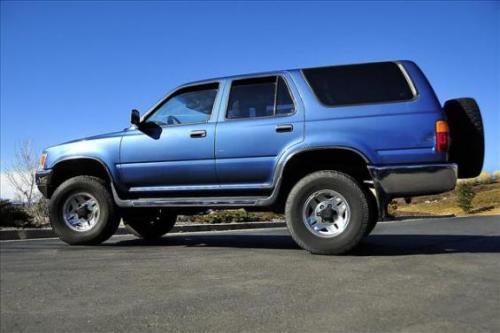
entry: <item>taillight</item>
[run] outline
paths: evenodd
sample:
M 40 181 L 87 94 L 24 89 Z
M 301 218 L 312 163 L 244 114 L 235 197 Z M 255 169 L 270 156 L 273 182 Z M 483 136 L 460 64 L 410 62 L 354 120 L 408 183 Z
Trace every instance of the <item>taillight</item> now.
M 438 120 L 440 121 L 436 121 L 435 127 L 436 129 L 436 138 L 435 147 L 437 152 L 444 152 L 448 151 L 449 145 L 449 127 L 447 122 L 442 120 Z

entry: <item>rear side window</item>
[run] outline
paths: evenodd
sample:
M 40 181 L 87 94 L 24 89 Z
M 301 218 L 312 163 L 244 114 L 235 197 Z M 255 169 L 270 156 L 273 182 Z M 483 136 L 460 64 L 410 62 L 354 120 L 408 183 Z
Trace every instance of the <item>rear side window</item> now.
M 405 77 L 396 63 L 390 62 L 384 62 L 382 63 L 377 63 L 305 69 L 303 71 L 304 75 L 318 98 L 324 105 L 331 106 L 348 105 L 409 100 L 413 98 L 413 94 Z
M 247 79 L 234 81 L 231 88 L 226 118 L 231 119 L 254 118 L 291 114 L 295 111 L 294 104 L 285 81 L 279 76 Z

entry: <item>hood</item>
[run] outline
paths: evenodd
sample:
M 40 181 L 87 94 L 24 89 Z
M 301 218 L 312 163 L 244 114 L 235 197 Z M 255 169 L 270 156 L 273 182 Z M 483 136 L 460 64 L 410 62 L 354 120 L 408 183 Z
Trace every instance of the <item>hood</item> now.
M 74 143 L 84 141 L 88 141 L 102 139 L 108 138 L 119 137 L 123 135 L 129 129 L 125 129 L 125 130 L 113 132 L 106 133 L 77 139 L 72 140 L 56 145 L 56 146 Z
M 59 161 L 72 158 L 91 158 L 99 160 L 112 165 L 118 161 L 119 157 L 119 150 L 121 138 L 128 130 L 121 131 L 113 132 L 88 137 L 59 144 L 45 149 L 46 154 L 46 168 L 50 168 Z

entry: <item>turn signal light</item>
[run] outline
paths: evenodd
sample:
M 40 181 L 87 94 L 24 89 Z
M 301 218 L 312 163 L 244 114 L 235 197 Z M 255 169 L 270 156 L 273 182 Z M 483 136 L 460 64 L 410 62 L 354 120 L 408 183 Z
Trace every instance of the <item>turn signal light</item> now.
M 39 169 L 41 170 L 45 169 L 46 162 L 47 156 L 46 152 L 45 154 L 44 152 L 40 157 L 39 164 Z
M 438 120 L 435 125 L 436 131 L 436 136 L 435 147 L 437 152 L 444 152 L 448 151 L 449 145 L 449 127 L 447 122 L 442 120 Z

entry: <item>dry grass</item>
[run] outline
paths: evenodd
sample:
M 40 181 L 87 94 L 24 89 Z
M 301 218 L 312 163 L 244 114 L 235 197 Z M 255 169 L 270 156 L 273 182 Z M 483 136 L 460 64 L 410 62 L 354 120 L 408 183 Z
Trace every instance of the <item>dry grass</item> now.
M 473 201 L 473 208 L 470 214 L 464 213 L 457 205 L 456 195 L 455 191 L 448 192 L 443 194 L 414 198 L 412 203 L 407 204 L 401 199 L 396 200 L 398 203 L 398 207 L 395 213 L 396 216 L 413 215 L 427 215 L 431 216 L 448 215 L 464 216 L 471 215 L 495 215 L 500 214 L 500 182 L 476 185 L 473 187 L 477 194 Z

